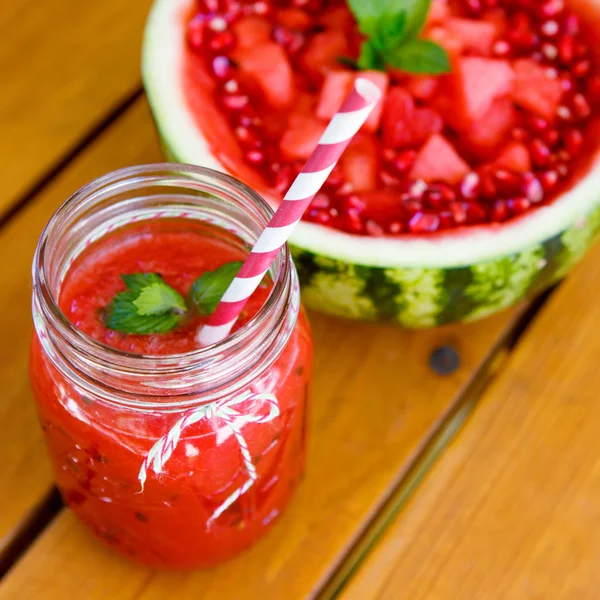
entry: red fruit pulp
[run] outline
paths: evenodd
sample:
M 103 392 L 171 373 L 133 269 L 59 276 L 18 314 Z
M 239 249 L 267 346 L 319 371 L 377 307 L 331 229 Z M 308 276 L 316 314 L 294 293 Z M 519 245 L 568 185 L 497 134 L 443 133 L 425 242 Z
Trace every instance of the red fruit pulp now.
M 363 72 L 364 76 L 375 78 L 386 96 L 361 133 L 371 138 L 354 150 L 341 171 L 337 170 L 323 190 L 329 205 L 309 211 L 303 218 L 353 233 L 368 235 L 429 235 L 439 230 L 490 222 L 511 220 L 550 202 L 573 182 L 573 174 L 596 146 L 589 126 L 600 114 L 600 68 L 589 48 L 596 42 L 591 27 L 570 2 L 497 0 L 434 0 L 423 35 L 447 48 L 453 71 L 440 77 L 414 76 L 392 68 L 387 73 Z M 242 27 L 241 39 L 230 48 L 218 52 L 236 63 L 227 77 L 241 89 L 232 100 L 219 91 L 208 95 L 215 112 L 197 100 L 202 90 L 210 89 L 211 70 L 215 55 L 201 30 L 209 11 L 195 9 L 189 16 L 185 87 L 191 107 L 215 154 L 232 173 L 268 194 L 279 198 L 284 191 L 282 174 L 297 172 L 297 161 L 306 160 L 328 120 L 336 111 L 358 74 L 338 58 L 356 59 L 363 39 L 344 1 L 294 3 L 290 0 L 271 0 L 268 15 L 254 15 L 251 2 L 240 2 L 242 18 L 224 8 L 218 9 L 235 34 L 236 21 L 250 18 L 262 20 L 257 30 L 261 36 L 271 27 L 270 40 L 258 40 L 252 50 L 246 49 L 248 36 Z M 442 182 L 450 184 L 460 202 L 467 203 L 473 219 L 463 219 L 464 210 L 446 204 L 422 209 L 438 219 L 417 219 L 418 228 L 409 225 L 415 214 L 402 209 L 407 193 L 410 200 L 419 200 L 410 189 L 424 189 Z M 490 173 L 497 167 L 515 173 L 520 184 L 510 193 L 484 182 L 488 193 L 462 196 L 463 180 Z M 243 147 L 243 141 L 224 141 L 226 130 L 235 130 L 250 106 L 257 135 L 262 142 L 260 162 Z M 530 206 L 512 200 L 526 194 L 531 178 L 543 184 L 543 198 Z M 443 139 L 446 159 L 438 165 L 431 160 L 431 140 Z M 385 198 L 386 211 L 368 212 L 373 198 Z M 265 84 L 276 65 L 282 75 L 273 86 Z M 274 60 L 270 55 L 273 42 L 285 51 Z M 349 206 L 347 195 L 363 200 Z M 256 58 L 248 69 L 246 54 Z M 396 210 L 388 210 L 395 196 Z M 274 121 L 279 125 L 275 133 L 270 124 Z
M 164 411 L 157 408 L 139 410 L 105 401 L 101 384 L 92 397 L 53 365 L 37 339 L 33 342 L 30 367 L 32 384 L 56 479 L 65 501 L 98 538 L 114 550 L 153 567 L 178 569 L 210 566 L 229 558 L 261 537 L 287 505 L 304 469 L 305 402 L 310 373 L 312 347 L 308 327 L 302 311 L 283 351 L 271 366 L 257 374 L 251 385 L 277 396 L 280 414 L 269 421 L 238 424 L 253 459 L 257 476 L 253 485 L 212 521 L 215 511 L 249 479 L 239 444 L 223 418 L 203 419 L 183 430 L 178 444 L 161 473 L 150 470 L 142 494 L 137 474 L 152 445 L 172 428 L 187 409 Z M 155 219 L 117 230 L 89 246 L 68 271 L 58 303 L 66 316 L 79 329 L 110 346 L 136 354 L 168 355 L 196 349 L 195 332 L 202 319 L 198 317 L 173 333 L 143 336 L 108 331 L 101 319 L 102 309 L 123 286 L 119 274 L 137 272 L 157 272 L 180 293 L 185 294 L 194 278 L 229 261 L 242 259 L 247 252 L 226 233 L 190 220 Z M 250 298 L 242 323 L 257 313 L 273 286 L 268 281 Z M 258 410 L 253 399 L 235 406 L 240 417 Z M 152 397 L 159 405 L 170 398 Z

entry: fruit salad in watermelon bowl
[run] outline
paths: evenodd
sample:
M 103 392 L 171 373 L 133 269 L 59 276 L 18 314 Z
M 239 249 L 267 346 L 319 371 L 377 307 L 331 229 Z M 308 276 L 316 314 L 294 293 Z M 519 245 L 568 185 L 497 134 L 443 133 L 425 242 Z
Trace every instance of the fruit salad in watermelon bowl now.
M 384 98 L 351 143 L 292 235 L 291 247 L 302 282 L 304 302 L 310 307 L 343 317 L 393 322 L 408 327 L 424 327 L 485 317 L 544 289 L 565 275 L 587 251 L 600 228 L 600 56 L 596 40 L 600 33 L 599 0 L 234 0 L 156 0 L 147 24 L 143 52 L 143 80 L 166 156 L 178 162 L 198 164 L 231 173 L 257 190 L 276 207 L 358 75 L 369 79 L 381 88 Z

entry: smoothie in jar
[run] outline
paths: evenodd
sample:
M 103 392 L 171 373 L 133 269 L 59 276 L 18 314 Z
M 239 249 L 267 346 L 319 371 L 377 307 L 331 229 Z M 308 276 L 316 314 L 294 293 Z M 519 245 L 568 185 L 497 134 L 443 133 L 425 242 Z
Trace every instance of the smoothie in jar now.
M 257 540 L 286 508 L 304 469 L 307 396 L 311 372 L 312 340 L 300 303 L 297 278 L 287 250 L 279 254 L 270 272 L 248 302 L 232 334 L 221 343 L 199 349 L 197 332 L 215 306 L 219 275 L 236 268 L 269 219 L 270 210 L 256 194 L 233 179 L 207 170 L 178 165 L 158 165 L 123 170 L 102 178 L 81 190 L 57 211 L 42 236 L 34 262 L 34 319 L 36 327 L 31 356 L 31 379 L 56 478 L 63 499 L 100 540 L 126 556 L 160 569 L 208 567 L 231 557 Z

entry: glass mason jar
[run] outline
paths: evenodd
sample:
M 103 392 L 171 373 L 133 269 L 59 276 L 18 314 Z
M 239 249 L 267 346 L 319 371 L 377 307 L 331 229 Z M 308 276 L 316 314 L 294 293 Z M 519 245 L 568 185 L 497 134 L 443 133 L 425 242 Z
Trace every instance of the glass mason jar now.
M 169 219 L 196 225 L 200 222 L 249 249 L 273 214 L 263 199 L 238 181 L 217 172 L 185 165 L 163 164 L 123 169 L 98 179 L 77 192 L 57 210 L 41 236 L 33 264 L 33 312 L 35 328 L 30 365 L 31 381 L 57 483 L 65 502 L 100 540 L 123 554 L 153 567 L 178 569 L 210 566 L 228 559 L 260 538 L 286 507 L 302 475 L 305 459 L 307 398 L 312 366 L 312 337 L 300 303 L 297 275 L 287 248 L 277 256 L 270 271 L 274 287 L 257 314 L 221 343 L 184 353 L 163 355 L 136 354 L 106 345 L 76 328 L 59 308 L 61 287 L 78 254 L 126 224 Z

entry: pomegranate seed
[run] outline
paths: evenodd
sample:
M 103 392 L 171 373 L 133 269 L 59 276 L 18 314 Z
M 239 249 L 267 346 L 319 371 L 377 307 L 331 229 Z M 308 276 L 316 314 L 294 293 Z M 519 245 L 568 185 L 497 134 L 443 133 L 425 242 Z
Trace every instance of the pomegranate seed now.
M 254 149 L 259 148 L 263 143 L 258 132 L 252 128 L 241 126 L 235 128 L 234 132 L 237 138 L 243 146 Z
M 573 96 L 572 101 L 572 107 L 573 111 L 577 117 L 581 119 L 585 119 L 591 115 L 591 109 L 584 95 L 580 93 L 578 93 Z
M 568 35 L 573 36 L 578 33 L 579 33 L 580 27 L 579 19 L 577 15 L 571 13 L 564 17 L 563 26 L 564 32 Z
M 558 77 L 558 71 L 556 68 L 552 67 L 547 67 L 545 70 L 545 74 L 548 79 L 557 79 Z
M 568 152 L 573 156 L 578 154 L 583 144 L 583 136 L 580 130 L 576 129 L 566 130 L 564 137 L 565 146 Z
M 542 172 L 539 177 L 540 178 L 540 182 L 545 192 L 550 192 L 556 185 L 558 181 L 559 177 L 557 171 L 551 170 Z
M 542 18 L 553 18 L 562 13 L 565 7 L 564 4 L 564 0 L 546 0 L 538 9 L 538 15 Z
M 512 131 L 511 135 L 514 140 L 520 142 L 524 142 L 528 141 L 529 137 L 529 134 L 527 130 L 521 127 L 515 127 Z
M 440 229 L 448 229 L 454 227 L 454 221 L 452 215 L 449 211 L 443 211 L 439 213 Z
M 486 217 L 486 213 L 484 209 L 481 205 L 473 203 L 469 203 L 466 208 L 467 216 L 467 223 L 472 224 L 476 224 L 485 221 Z
M 351 212 L 361 213 L 364 209 L 366 205 L 364 201 L 358 195 L 352 194 L 342 198 L 340 203 L 341 208 L 344 213 Z
M 553 20 L 543 22 L 540 28 L 542 33 L 545 37 L 552 38 L 559 32 L 559 23 Z
M 486 8 L 495 8 L 498 6 L 499 2 L 499 0 L 483 0 Z
M 556 167 L 556 171 L 560 177 L 565 177 L 568 175 L 569 171 L 568 165 L 564 164 L 558 164 Z
M 295 175 L 291 166 L 286 164 L 282 166 L 276 171 L 274 179 L 274 186 L 277 191 L 281 193 L 285 193 L 289 188 Z
M 544 166 L 548 164 L 551 152 L 547 145 L 540 139 L 536 137 L 529 145 L 529 149 L 532 160 L 535 165 L 540 167 Z
M 309 218 L 316 222 L 324 225 L 328 224 L 331 220 L 332 215 L 328 211 L 318 210 L 309 210 L 308 214 Z
M 545 131 L 548 127 L 548 122 L 544 119 L 534 115 L 528 117 L 527 121 L 530 128 L 537 132 L 541 132 Z
M 570 122 L 572 119 L 572 113 L 570 109 L 566 106 L 562 105 L 557 108 L 556 113 L 558 117 L 562 120 L 566 122 Z
M 250 8 L 252 13 L 256 15 L 263 16 L 268 16 L 271 12 L 271 8 L 270 4 L 264 1 L 259 1 L 252 4 Z
M 487 174 L 481 178 L 481 193 L 485 199 L 492 199 L 498 195 L 498 189 L 494 180 L 491 175 Z
M 558 55 L 558 51 L 555 45 L 548 43 L 544 43 L 542 46 L 542 52 L 545 58 L 549 60 L 555 60 Z
M 384 231 L 382 227 L 373 220 L 367 220 L 365 224 L 365 228 L 367 233 L 372 236 L 378 237 L 384 235 Z
M 492 207 L 491 213 L 491 217 L 492 221 L 497 222 L 501 222 L 505 220 L 508 216 L 508 209 L 505 201 L 500 199 L 495 201 Z
M 405 150 L 395 155 L 391 161 L 392 170 L 398 174 L 403 174 L 410 170 L 412 167 L 416 158 L 417 154 L 416 150 Z
M 438 215 L 430 214 L 421 212 L 417 212 L 410 220 L 408 224 L 410 231 L 417 233 L 436 232 L 440 225 L 440 220 Z
M 587 45 L 581 41 L 577 41 L 575 45 L 575 54 L 578 58 L 582 58 L 587 57 L 589 53 L 589 49 Z
M 509 43 L 505 40 L 499 40 L 494 43 L 493 48 L 493 52 L 495 56 L 500 57 L 505 57 L 510 54 L 512 49 Z
M 227 22 L 224 18 L 220 17 L 212 17 L 208 22 L 208 27 L 211 31 L 216 32 L 221 32 L 226 31 L 227 27 Z
M 560 134 L 558 130 L 554 129 L 550 129 L 542 134 L 542 138 L 547 145 L 552 148 L 556 146 L 560 139 Z
M 344 173 L 339 165 L 335 165 L 333 169 L 327 179 L 325 183 L 328 187 L 333 188 L 337 188 L 341 186 L 344 180 Z
M 243 94 L 226 94 L 228 95 L 223 95 L 220 99 L 222 105 L 227 109 L 233 111 L 240 111 L 249 105 L 250 100 L 248 96 Z
M 558 55 L 563 65 L 569 65 L 573 61 L 574 57 L 574 39 L 570 36 L 562 35 L 558 42 Z
M 417 200 L 409 199 L 403 202 L 403 206 L 406 212 L 411 216 L 421 211 L 422 211 L 422 203 Z
M 392 221 L 388 226 L 388 232 L 392 234 L 398 234 L 404 231 L 404 227 L 403 224 L 397 221 Z
M 243 13 L 241 3 L 237 0 L 224 0 L 225 7 L 223 12 L 225 19 L 229 22 L 233 21 Z
M 591 63 L 588 59 L 583 59 L 574 64 L 571 69 L 572 74 L 577 78 L 582 78 L 586 76 L 589 72 L 591 68 Z
M 230 78 L 233 72 L 233 66 L 229 59 L 225 56 L 218 55 L 214 58 L 211 63 L 212 71 L 216 78 L 221 80 L 225 80 Z
M 572 157 L 566 149 L 563 149 L 559 150 L 556 156 L 557 159 L 556 162 L 570 162 Z
M 466 210 L 465 208 L 466 204 L 459 202 L 452 202 L 450 205 L 450 210 L 453 218 L 456 224 L 462 224 L 466 222 L 467 216 Z
M 587 79 L 586 84 L 586 92 L 589 98 L 592 102 L 596 103 L 600 101 L 600 75 L 595 74 Z
M 410 186 L 409 193 L 411 197 L 419 199 L 423 196 L 428 187 L 424 180 L 417 180 Z
M 470 200 L 475 199 L 478 197 L 480 189 L 480 178 L 478 174 L 474 172 L 469 172 L 463 179 L 460 185 L 460 192 L 463 198 Z
M 265 155 L 262 151 L 258 150 L 251 150 L 245 154 L 245 160 L 249 163 L 255 166 L 258 166 L 263 164 L 265 160 Z
M 481 13 L 483 8 L 481 2 L 481 0 L 466 0 L 466 4 L 467 8 L 469 11 L 473 16 L 477 16 Z
M 531 204 L 528 198 L 518 197 L 520 198 L 513 198 L 509 199 L 506 203 L 509 210 L 513 215 L 519 215 L 524 213 L 530 208 Z
M 362 220 L 358 211 L 354 209 L 350 209 L 345 215 L 344 224 L 345 222 L 346 229 L 353 233 L 363 233 L 364 227 Z
M 297 53 L 302 47 L 305 41 L 304 35 L 300 32 L 291 30 L 282 26 L 278 26 L 273 30 L 273 35 L 278 44 L 285 48 L 288 53 L 293 54 Z
M 558 78 L 562 89 L 564 92 L 568 92 L 572 90 L 574 86 L 573 79 L 568 71 L 564 71 L 560 73 Z
M 537 177 L 532 173 L 525 173 L 523 177 L 523 184 L 522 188 L 528 200 L 533 203 L 538 203 L 542 201 L 544 196 L 544 191 L 542 185 Z
M 187 41 L 192 50 L 197 51 L 201 49 L 203 45 L 206 20 L 205 15 L 197 15 L 188 23 L 187 30 Z
M 220 8 L 221 8 L 219 0 L 201 0 L 199 3 L 199 7 L 202 12 L 209 13 L 215 13 L 219 12 Z
M 234 46 L 235 42 L 235 38 L 233 34 L 229 31 L 221 31 L 214 33 L 209 40 L 208 43 L 209 48 L 214 52 L 222 52 L 226 50 L 230 49 Z
M 428 190 L 424 196 L 425 203 L 429 208 L 436 209 L 440 209 L 445 205 L 442 195 L 439 191 L 433 190 Z
M 310 204 L 310 209 L 329 209 L 330 205 L 330 199 L 326 194 L 322 193 L 318 193 L 313 199 Z
M 494 178 L 496 182 L 498 190 L 504 193 L 511 193 L 521 188 L 521 178 L 514 173 L 503 169 L 500 169 L 494 172 Z

